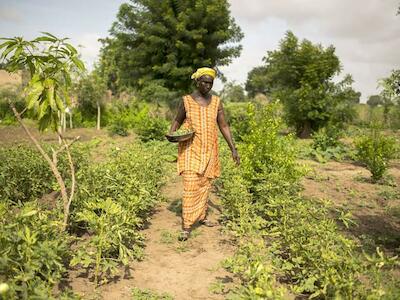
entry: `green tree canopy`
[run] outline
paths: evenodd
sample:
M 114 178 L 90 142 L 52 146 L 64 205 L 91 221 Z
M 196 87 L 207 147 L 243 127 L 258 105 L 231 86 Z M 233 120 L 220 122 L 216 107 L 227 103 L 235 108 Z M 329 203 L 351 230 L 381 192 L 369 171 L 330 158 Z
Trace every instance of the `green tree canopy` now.
M 267 71 L 265 66 L 260 66 L 253 68 L 248 74 L 248 76 L 245 85 L 245 89 L 250 97 L 254 97 L 255 95 L 259 93 L 266 94 L 268 93 L 268 84 L 266 84 L 267 78 Z
M 220 94 L 221 98 L 225 101 L 234 102 L 243 102 L 246 100 L 246 96 L 243 87 L 239 84 L 234 83 L 236 82 L 229 82 L 225 84 L 223 89 Z
M 102 40 L 103 44 L 100 60 L 100 68 L 103 75 L 108 80 L 108 86 L 115 92 L 117 88 L 131 87 L 141 90 L 150 84 L 155 84 L 173 91 L 188 92 L 191 87 L 190 75 L 197 68 L 203 66 L 211 66 L 215 67 L 228 65 L 234 57 L 238 57 L 242 47 L 237 44 L 242 39 L 243 35 L 240 29 L 230 15 L 228 0 L 167 0 L 163 1 L 151 0 L 131 0 L 130 3 L 121 4 L 117 18 L 110 31 L 111 37 Z
M 272 98 L 281 100 L 284 105 L 288 124 L 294 127 L 299 136 L 308 137 L 312 131 L 324 126 L 329 122 L 336 122 L 341 123 L 351 118 L 353 114 L 352 105 L 359 102 L 360 93 L 355 92 L 352 87 L 353 80 L 350 75 L 345 76 L 343 80 L 337 83 L 333 81 L 333 77 L 340 74 L 341 68 L 339 59 L 335 53 L 335 48 L 331 46 L 324 48 L 320 45 L 316 45 L 306 39 L 300 42 L 290 30 L 280 42 L 279 50 L 269 51 L 264 59 L 265 64 L 264 69 L 260 68 L 249 73 L 248 83 L 257 78 L 258 90 L 268 91 Z
M 375 107 L 379 105 L 382 105 L 383 102 L 381 96 L 379 95 L 372 95 L 368 98 L 367 103 L 368 105 L 372 107 Z

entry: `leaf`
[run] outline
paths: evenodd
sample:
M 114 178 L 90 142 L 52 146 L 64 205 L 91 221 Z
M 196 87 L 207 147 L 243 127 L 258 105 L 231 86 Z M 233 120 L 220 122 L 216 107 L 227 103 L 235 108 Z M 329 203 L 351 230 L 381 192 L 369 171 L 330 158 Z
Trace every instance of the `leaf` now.
M 39 111 L 38 118 L 39 120 L 43 118 L 49 111 L 48 112 L 49 102 L 45 100 L 39 105 Z
M 27 95 L 26 99 L 27 109 L 32 109 L 42 93 L 44 89 L 44 86 L 43 86 L 41 81 L 36 81 L 38 82 L 34 82 L 27 87 L 26 91 Z M 31 83 L 33 79 L 34 81 L 34 78 L 32 78 Z
M 12 44 L 16 42 L 12 41 L 8 41 L 6 42 L 5 42 L 1 44 L 0 45 L 0 49 L 3 49 L 1 48 L 7 47 Z
M 79 70 L 84 71 L 85 69 L 84 63 L 81 60 L 74 56 L 74 57 L 71 58 L 71 59 L 75 65 Z
M 65 45 L 68 49 L 69 50 L 70 50 L 72 54 L 76 55 L 78 53 L 76 49 L 70 44 L 69 43 L 65 43 Z
M 58 38 L 50 33 L 48 32 L 40 32 L 42 33 L 57 40 L 58 40 Z
M 14 45 L 9 45 L 3 52 L 1 55 L 1 58 L 6 58 L 9 53 L 14 50 L 17 46 L 17 44 L 12 44 Z
M 27 212 L 21 215 L 21 217 L 29 217 L 34 215 L 38 213 L 38 212 L 37 210 L 33 210 L 28 212 Z
M 57 38 L 54 38 L 46 36 L 42 36 L 37 38 L 31 41 L 34 42 L 45 42 L 43 41 L 52 42 L 56 42 L 57 40 Z
M 58 109 L 63 112 L 65 111 L 65 107 L 64 104 L 61 99 L 56 92 L 55 97 L 55 99 Z

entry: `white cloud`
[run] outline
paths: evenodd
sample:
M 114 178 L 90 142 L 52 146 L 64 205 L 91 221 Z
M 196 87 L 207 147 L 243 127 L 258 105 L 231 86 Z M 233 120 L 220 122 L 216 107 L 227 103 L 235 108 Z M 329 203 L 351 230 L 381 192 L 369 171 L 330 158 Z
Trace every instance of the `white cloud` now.
M 19 11 L 14 8 L 9 7 L 0 4 L 0 20 L 3 22 L 20 22 L 22 21 L 22 17 Z
M 98 58 L 99 51 L 101 47 L 101 43 L 97 40 L 102 37 L 97 33 L 85 33 L 72 40 L 77 47 L 78 52 L 82 55 L 82 59 L 89 70 L 93 67 L 94 62 L 96 62 Z
M 400 56 L 398 55 L 400 47 L 400 16 L 396 16 L 398 0 L 358 0 L 354 1 L 338 0 L 319 1 L 315 0 L 292 0 L 276 1 L 254 0 L 231 0 L 231 11 L 237 22 L 242 28 L 246 37 L 243 42 L 244 49 L 241 58 L 237 60 L 230 66 L 223 69 L 229 78 L 244 82 L 248 71 L 256 65 L 261 64 L 261 58 L 266 54 L 266 50 L 273 50 L 277 48 L 278 42 L 283 36 L 284 31 L 291 30 L 300 38 L 306 38 L 315 43 L 321 43 L 325 46 L 333 44 L 344 68 L 344 73 L 351 73 L 355 81 L 355 86 L 363 93 L 364 101 L 367 96 L 376 92 L 376 81 L 380 78 L 387 76 L 391 69 L 400 68 Z M 254 40 L 258 43 L 249 42 Z

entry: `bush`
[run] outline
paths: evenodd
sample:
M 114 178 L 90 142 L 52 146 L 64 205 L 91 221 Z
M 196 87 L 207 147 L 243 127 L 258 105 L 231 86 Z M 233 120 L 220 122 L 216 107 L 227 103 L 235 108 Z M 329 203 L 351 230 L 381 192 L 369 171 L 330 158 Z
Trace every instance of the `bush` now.
M 163 182 L 165 172 L 164 157 L 166 148 L 164 143 L 152 144 L 145 146 L 138 144 L 123 152 L 116 151 L 110 161 L 92 166 L 86 170 L 82 170 L 78 175 L 80 184 L 76 202 L 72 203 L 73 207 L 71 219 L 73 228 L 85 229 L 90 234 L 90 238 L 84 240 L 80 248 L 70 264 L 75 265 L 79 264 L 88 269 L 94 269 L 94 275 L 96 283 L 101 279 L 106 282 L 108 275 L 115 275 L 117 268 L 120 264 L 127 265 L 130 258 L 140 258 L 142 254 L 143 238 L 139 231 L 147 219 L 152 209 L 159 199 L 159 189 Z
M 365 165 L 367 169 L 371 172 L 373 181 L 375 182 L 381 179 L 387 170 L 388 168 L 389 159 L 393 158 L 396 152 L 396 141 L 394 138 L 383 135 L 377 128 L 373 128 L 369 134 L 358 138 L 355 143 L 356 144 L 357 158 Z
M 234 136 L 235 141 L 242 141 L 242 137 L 250 132 L 251 129 L 249 125 L 249 118 L 248 113 L 249 103 L 226 103 L 224 108 L 226 113 L 226 116 L 232 132 L 233 138 Z
M 293 293 L 302 295 L 307 294 L 310 298 L 327 299 L 377 299 L 385 293 L 388 299 L 395 299 L 396 289 L 390 290 L 385 287 L 385 279 L 381 274 L 384 269 L 392 270 L 396 258 L 387 258 L 381 252 L 377 251 L 378 256 L 362 256 L 357 251 L 356 242 L 339 232 L 337 221 L 342 222 L 346 227 L 351 221 L 350 216 L 342 211 L 338 221 L 331 218 L 332 207 L 329 202 L 303 198 L 298 194 L 299 180 L 303 172 L 295 163 L 296 152 L 292 145 L 291 136 L 279 136 L 280 121 L 272 105 L 264 110 L 258 111 L 250 110 L 249 118 L 252 131 L 242 139 L 244 143 L 239 148 L 242 160 L 241 168 L 236 168 L 227 160 L 222 165 L 226 168 L 218 182 L 219 191 L 228 225 L 236 235 L 239 246 L 235 256 L 226 262 L 226 266 L 242 280 L 242 286 L 236 292 L 239 299 L 280 299 L 285 293 L 276 286 L 279 279 L 290 284 Z
M 337 146 L 340 144 L 339 139 L 341 136 L 341 132 L 337 127 L 333 126 L 327 126 L 320 129 L 312 135 L 313 141 L 312 147 L 316 150 L 326 151 L 328 148 Z
M 135 115 L 134 120 L 134 130 L 139 136 L 142 141 L 147 142 L 151 140 L 165 140 L 165 135 L 168 129 L 169 123 L 163 118 L 156 116 L 151 115 L 149 110 L 149 106 L 147 105 L 142 107 L 142 109 Z
M 28 202 L 19 207 L 12 207 L 4 201 L 0 203 L 0 224 L 1 228 L 0 243 L 0 282 L 6 282 L 10 288 L 4 299 L 51 299 L 52 288 L 62 276 L 66 269 L 64 263 L 68 257 L 69 238 L 67 234 L 60 230 L 61 226 L 61 215 L 54 211 L 43 211 L 35 202 Z
M 0 199 L 9 200 L 16 203 L 17 202 L 31 200 L 40 197 L 44 194 L 50 192 L 56 184 L 56 180 L 48 164 L 40 154 L 34 149 L 25 145 L 19 145 L 11 147 L 5 148 L 0 148 L 0 187 Z M 87 165 L 87 149 L 84 147 L 73 146 L 71 150 L 71 154 L 77 171 Z M 58 163 L 61 174 L 65 177 L 69 171 L 68 162 L 65 153 L 59 155 Z M 51 154 L 50 146 L 48 145 L 44 148 Z

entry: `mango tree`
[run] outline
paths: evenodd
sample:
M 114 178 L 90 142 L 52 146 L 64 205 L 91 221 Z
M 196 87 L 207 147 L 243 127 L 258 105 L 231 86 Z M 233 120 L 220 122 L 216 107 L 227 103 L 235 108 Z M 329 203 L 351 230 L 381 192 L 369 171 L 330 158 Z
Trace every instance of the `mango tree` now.
M 69 104 L 68 90 L 72 83 L 71 73 L 85 70 L 84 64 L 78 57 L 77 50 L 67 42 L 67 38 L 60 39 L 50 33 L 44 32 L 42 36 L 30 41 L 26 41 L 22 37 L 8 38 L 2 38 L 0 59 L 4 67 L 8 72 L 13 73 L 23 70 L 29 70 L 30 79 L 24 90 L 25 107 L 22 111 L 16 109 L 12 99 L 8 99 L 11 108 L 17 120 L 43 157 L 49 165 L 56 179 L 59 186 L 64 208 L 63 230 L 67 228 L 70 205 L 74 196 L 75 186 L 75 170 L 70 151 L 70 145 L 80 138 L 78 137 L 67 143 L 60 130 L 60 116 Z M 22 115 L 29 110 L 30 116 L 37 120 L 40 132 L 49 129 L 57 133 L 61 145 L 56 149 L 52 149 L 52 157 L 45 152 L 43 148 L 24 123 Z M 66 152 L 70 167 L 71 185 L 68 191 L 57 164 L 57 157 L 62 151 Z

